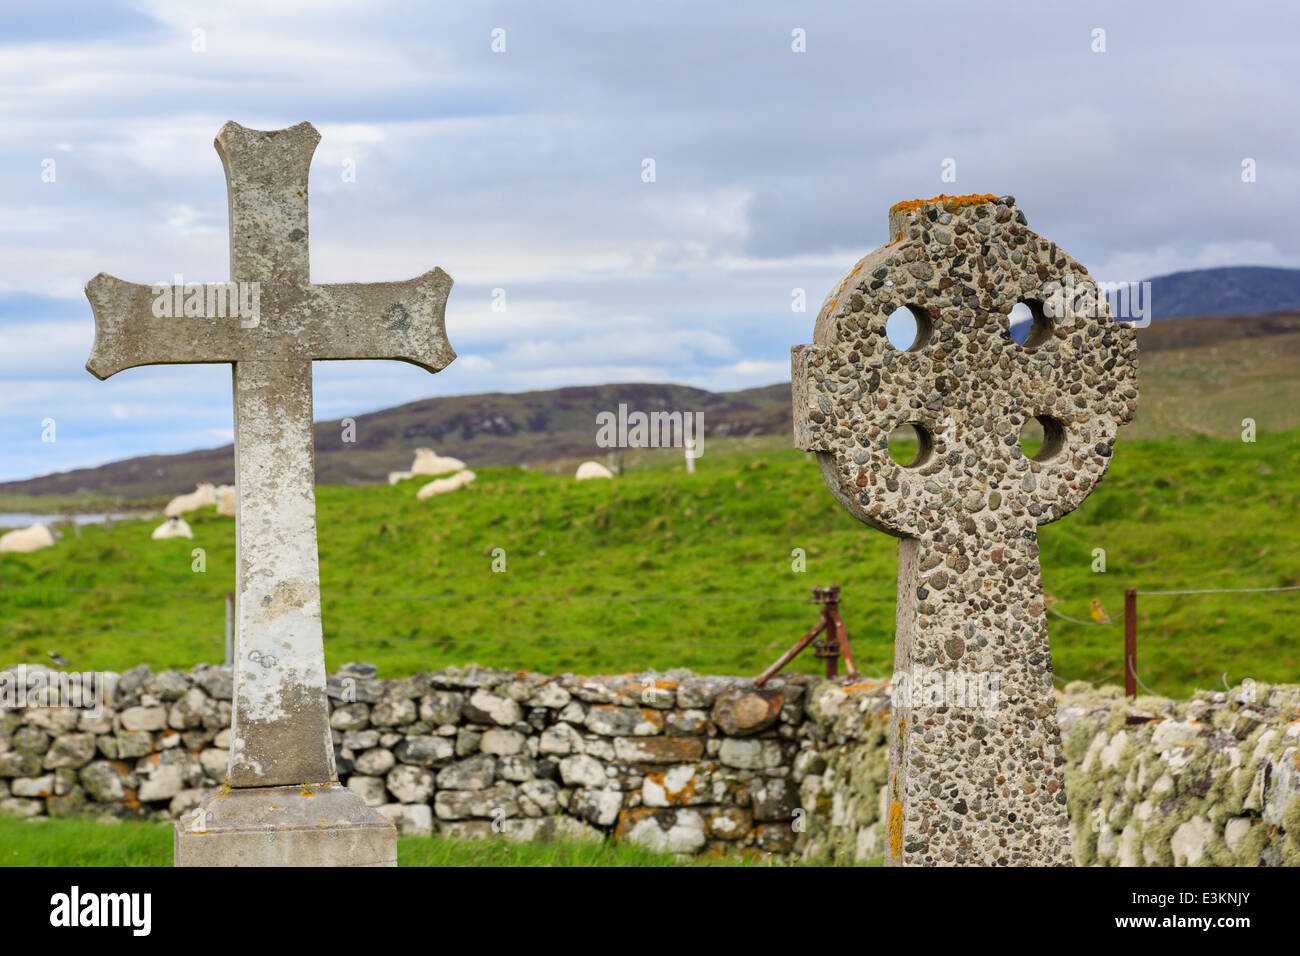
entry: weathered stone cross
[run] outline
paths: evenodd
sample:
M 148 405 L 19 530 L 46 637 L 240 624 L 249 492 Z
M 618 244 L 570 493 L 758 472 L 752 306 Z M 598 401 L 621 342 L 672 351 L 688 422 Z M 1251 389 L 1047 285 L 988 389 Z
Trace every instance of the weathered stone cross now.
M 1132 420 L 1137 406 L 1135 333 L 1114 321 L 1084 268 L 1049 241 L 1029 231 L 1012 197 L 968 196 L 902 202 L 890 210 L 890 243 L 865 257 L 827 298 L 816 321 L 813 344 L 792 349 L 795 444 L 815 452 L 833 496 L 860 521 L 900 538 L 886 851 L 886 865 L 1070 864 L 1071 842 L 1035 529 L 1074 510 L 1104 477 L 1119 426 Z M 886 338 L 886 320 L 898 307 L 909 307 L 919 331 L 912 348 L 900 352 Z M 887 447 L 892 431 L 910 424 L 918 431 L 920 451 L 908 467 L 896 463 Z M 1007 336 L 1007 314 L 1020 301 L 1030 306 L 1035 322 L 1024 346 Z M 1044 425 L 1043 448 L 1030 458 L 1020 448 L 1021 427 L 1035 417 Z
M 227 177 L 230 225 L 231 297 L 258 304 L 257 315 L 232 314 L 216 296 L 203 296 L 203 287 L 173 288 L 132 284 L 100 273 L 85 288 L 97 321 L 95 343 L 86 368 L 101 379 L 138 365 L 230 362 L 233 370 L 237 505 L 237 588 L 235 685 L 228 785 L 232 788 L 304 787 L 337 783 L 326 693 L 315 517 L 312 412 L 312 360 L 398 358 L 437 373 L 455 358 L 444 331 L 445 305 L 452 281 L 440 268 L 405 282 L 317 285 L 309 280 L 308 171 L 320 135 L 310 123 L 265 133 L 230 122 L 214 141 Z M 267 819 L 282 819 L 291 800 L 282 795 Z M 318 806 L 303 817 L 315 826 L 330 817 Z M 374 821 L 351 803 L 339 813 Z M 203 303 L 183 312 L 168 308 L 171 302 Z M 185 832 L 211 833 L 221 829 L 221 813 L 215 824 Z

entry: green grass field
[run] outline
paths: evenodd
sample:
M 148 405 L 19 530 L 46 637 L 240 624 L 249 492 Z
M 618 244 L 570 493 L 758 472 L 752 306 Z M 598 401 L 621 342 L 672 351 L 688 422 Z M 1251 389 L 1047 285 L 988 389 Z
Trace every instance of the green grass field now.
M 0 866 L 80 866 L 103 867 L 138 866 L 171 866 L 173 839 L 171 823 L 126 821 L 109 823 L 87 818 L 49 818 L 21 819 L 0 814 Z M 415 867 L 464 866 L 597 866 L 601 867 L 748 866 L 783 865 L 767 854 L 746 856 L 734 852 L 723 855 L 679 858 L 672 854 L 654 852 L 636 845 L 566 839 L 525 843 L 504 839 L 469 840 L 438 837 L 400 837 L 399 842 L 399 865 Z
M 594 673 L 687 667 L 702 672 L 756 674 L 817 619 L 808 594 L 812 585 L 841 584 L 844 616 L 861 670 L 885 675 L 892 665 L 895 540 L 856 523 L 831 498 L 814 463 L 779 439 L 712 444 L 689 477 L 675 454 L 661 456 L 613 481 L 579 482 L 516 468 L 480 469 L 478 482 L 452 495 L 417 502 L 418 479 L 392 487 L 323 486 L 318 489 L 320 549 L 327 659 L 331 669 L 349 660 L 373 661 L 387 677 L 455 664 Z M 1295 519 L 1300 497 L 1300 430 L 1260 434 L 1256 443 L 1202 438 L 1119 442 L 1109 477 L 1079 511 L 1041 531 L 1045 586 L 1068 616 L 1088 621 L 1089 599 L 1098 599 L 1116 623 L 1093 627 L 1049 616 L 1056 671 L 1062 680 L 1120 680 L 1123 590 L 1300 585 Z M 45 661 L 49 649 L 62 653 L 75 669 L 182 668 L 223 659 L 224 593 L 234 582 L 234 521 L 207 511 L 190 516 L 196 540 L 150 541 L 154 521 L 118 522 L 110 532 L 94 525 L 44 551 L 0 559 L 0 663 Z M 1227 680 L 1300 681 L 1300 643 L 1294 640 L 1300 591 L 1262 595 L 1146 596 L 1139 603 L 1139 673 L 1152 691 L 1177 697 Z M 791 570 L 796 547 L 807 552 L 807 573 Z M 1096 547 L 1106 551 L 1106 574 L 1092 572 Z M 504 549 L 506 572 L 493 572 L 493 549 Z M 191 570 L 196 546 L 205 551 L 206 571 Z M 820 663 L 807 654 L 793 668 L 813 672 Z

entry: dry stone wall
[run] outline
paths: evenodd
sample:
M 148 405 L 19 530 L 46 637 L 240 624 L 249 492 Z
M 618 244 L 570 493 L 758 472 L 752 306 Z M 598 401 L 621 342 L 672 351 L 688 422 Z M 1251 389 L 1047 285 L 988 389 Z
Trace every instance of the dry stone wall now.
M 795 851 L 796 801 L 792 767 L 800 746 L 807 678 L 795 676 L 772 681 L 760 692 L 746 679 L 697 676 L 685 671 L 604 677 L 540 675 L 469 667 L 380 681 L 372 665 L 352 664 L 328 679 L 330 718 L 340 779 L 406 833 L 531 838 L 548 835 L 626 839 L 667 851 L 687 853 L 734 848 L 785 854 Z M 41 707 L 0 711 L 0 811 L 27 816 L 87 813 L 112 817 L 181 818 L 225 780 L 229 758 L 232 681 L 230 669 L 201 666 L 191 672 L 153 673 L 144 666 L 108 678 L 108 705 L 97 718 L 73 709 Z
M 1076 865 L 1138 866 L 1229 865 L 1300 866 L 1300 687 L 1249 685 L 1222 692 L 1200 691 L 1188 702 L 1149 697 L 1128 701 L 1117 686 L 1096 688 L 1077 682 L 1055 696 L 1066 758 L 1065 782 Z M 800 751 L 793 771 L 810 826 L 799 847 L 806 856 L 864 860 L 883 854 L 890 701 L 887 686 L 879 683 L 847 689 L 824 682 L 809 688 L 805 729 L 813 743 Z
M 747 678 L 701 676 L 685 671 L 590 677 L 463 668 L 379 681 L 373 666 L 353 663 L 329 678 L 330 718 L 341 780 L 408 834 L 612 837 L 682 854 L 731 850 L 850 862 L 879 858 L 884 850 L 882 802 L 888 762 L 889 684 L 786 675 L 757 690 Z M 1122 700 L 1117 689 L 1072 685 L 1057 698 L 1076 862 L 1105 865 L 1300 865 L 1300 688 L 1280 686 L 1198 695 L 1193 701 Z M 227 776 L 232 678 L 229 669 L 202 665 L 190 672 L 152 672 L 144 666 L 107 678 L 103 713 L 39 706 L 0 710 L 0 812 L 24 816 L 90 814 L 113 818 L 181 819 Z M 13 686 L 14 671 L 0 673 Z

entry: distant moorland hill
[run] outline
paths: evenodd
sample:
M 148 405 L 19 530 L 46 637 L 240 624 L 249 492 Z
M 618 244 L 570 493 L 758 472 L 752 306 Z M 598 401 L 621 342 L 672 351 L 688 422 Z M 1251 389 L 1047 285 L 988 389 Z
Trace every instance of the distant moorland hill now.
M 317 481 L 323 484 L 361 484 L 383 482 L 389 472 L 409 468 L 415 447 L 428 446 L 478 467 L 525 465 L 538 470 L 567 470 L 581 458 L 605 458 L 608 451 L 596 446 L 596 415 L 625 403 L 630 410 L 703 411 L 706 440 L 791 433 L 790 385 L 782 383 L 759 388 L 719 393 L 672 384 L 620 384 L 432 398 L 356 416 L 355 443 L 343 443 L 340 419 L 315 424 Z M 1168 319 L 1139 330 L 1141 398 L 1137 421 L 1126 433 L 1133 438 L 1163 438 L 1191 435 L 1222 437 L 1238 433 L 1243 416 L 1253 417 L 1260 428 L 1279 430 L 1300 426 L 1300 311 L 1267 315 Z M 227 446 L 178 454 L 137 457 L 96 467 L 0 484 L 0 493 L 15 502 L 30 496 L 59 496 L 59 508 L 77 507 L 76 497 L 91 495 L 136 500 L 183 493 L 200 481 L 233 482 L 233 451 Z M 39 502 L 27 501 L 22 507 L 42 508 Z

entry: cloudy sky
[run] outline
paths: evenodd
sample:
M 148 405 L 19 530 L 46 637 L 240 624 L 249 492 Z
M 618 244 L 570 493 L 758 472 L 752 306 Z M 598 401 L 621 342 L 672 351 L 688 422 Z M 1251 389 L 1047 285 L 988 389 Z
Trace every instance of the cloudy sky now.
M 44 1 L 0 7 L 0 480 L 140 455 L 214 446 L 231 438 L 230 370 L 218 365 L 136 368 L 99 383 L 83 369 L 94 334 L 83 284 L 101 270 L 135 282 L 223 280 L 228 274 L 226 183 L 211 140 L 226 120 L 271 130 L 310 119 L 324 135 L 310 172 L 312 280 L 322 282 L 404 280 L 439 264 L 455 278 L 446 325 L 460 359 L 437 377 L 401 363 L 318 363 L 316 417 L 334 418 L 434 395 L 626 381 L 670 381 L 723 390 L 784 380 L 790 344 L 808 340 L 819 301 L 860 256 L 884 242 L 890 203 L 940 193 L 1014 193 L 1035 230 L 1059 242 L 1103 280 L 1136 280 L 1181 269 L 1236 264 L 1299 266 L 1296 89 L 1300 87 L 1299 8 L 1279 3 L 915 4 L 718 2 L 456 3 Z M 808 312 L 792 311 L 794 289 L 806 289 Z M 1242 183 L 1243 160 L 1255 160 L 1256 182 Z M 55 420 L 55 442 L 41 441 L 45 419 Z M 505 312 L 492 310 L 494 289 L 505 290 Z

